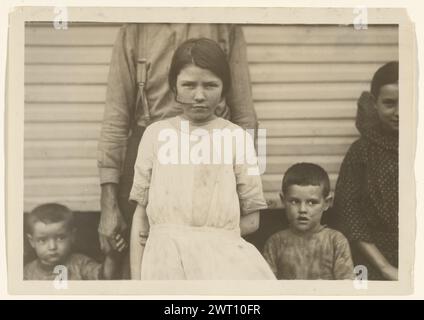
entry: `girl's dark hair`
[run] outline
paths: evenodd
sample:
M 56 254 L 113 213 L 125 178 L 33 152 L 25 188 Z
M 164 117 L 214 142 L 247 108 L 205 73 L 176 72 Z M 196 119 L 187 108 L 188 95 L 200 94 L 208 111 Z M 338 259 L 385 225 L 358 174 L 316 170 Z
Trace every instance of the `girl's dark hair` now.
M 217 76 L 223 83 L 222 97 L 224 97 L 229 91 L 231 84 L 231 74 L 229 64 L 226 55 L 219 45 L 213 40 L 205 38 L 196 38 L 194 39 L 190 39 L 181 44 L 176 50 L 173 56 L 168 76 L 168 82 L 171 89 L 175 92 L 176 86 L 176 81 L 179 74 L 184 67 L 190 64 L 209 70 Z
M 391 61 L 380 67 L 375 73 L 372 80 L 371 85 L 371 93 L 375 99 L 378 99 L 381 87 L 385 85 L 390 84 L 398 83 L 399 77 L 399 61 Z
M 282 184 L 282 190 L 283 194 L 287 194 L 289 187 L 293 185 L 308 186 L 310 185 L 317 186 L 323 185 L 323 196 L 326 197 L 330 194 L 330 184 L 329 177 L 326 171 L 320 166 L 316 164 L 310 163 L 298 163 L 291 166 L 286 172 L 283 179 Z

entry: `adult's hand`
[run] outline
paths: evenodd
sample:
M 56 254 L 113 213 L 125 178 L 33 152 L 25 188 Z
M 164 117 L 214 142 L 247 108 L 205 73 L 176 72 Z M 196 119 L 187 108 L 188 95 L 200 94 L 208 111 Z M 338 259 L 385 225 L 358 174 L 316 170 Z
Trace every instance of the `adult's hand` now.
M 123 236 L 126 232 L 128 227 L 119 209 L 117 198 L 117 184 L 111 183 L 101 185 L 101 213 L 99 226 L 98 228 L 100 245 L 101 249 L 106 255 L 111 249 L 116 250 L 117 248 L 115 239 L 117 235 Z

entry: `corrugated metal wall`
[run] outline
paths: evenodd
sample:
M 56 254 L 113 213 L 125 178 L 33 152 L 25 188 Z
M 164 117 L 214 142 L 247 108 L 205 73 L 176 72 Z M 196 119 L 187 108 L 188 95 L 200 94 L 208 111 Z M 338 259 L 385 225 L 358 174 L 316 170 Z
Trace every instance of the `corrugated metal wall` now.
M 318 163 L 328 170 L 333 188 L 343 156 L 350 144 L 358 135 L 354 125 L 357 99 L 362 91 L 368 89 L 373 72 L 384 62 L 398 58 L 398 37 L 397 28 L 393 26 L 369 26 L 369 30 L 355 31 L 352 26 L 309 26 L 301 25 L 279 26 L 250 25 L 244 27 L 246 37 L 255 103 L 261 127 L 267 129 L 267 170 L 263 178 L 264 190 L 271 206 L 279 205 L 278 192 L 284 171 L 294 162 L 307 161 Z M 110 24 L 71 24 L 67 30 L 54 30 L 52 24 L 27 24 L 25 38 L 25 139 L 24 143 L 25 211 L 31 210 L 37 204 L 53 201 L 61 202 L 78 211 L 99 211 L 99 186 L 96 162 L 96 150 L 104 104 L 108 66 L 112 49 L 118 26 Z

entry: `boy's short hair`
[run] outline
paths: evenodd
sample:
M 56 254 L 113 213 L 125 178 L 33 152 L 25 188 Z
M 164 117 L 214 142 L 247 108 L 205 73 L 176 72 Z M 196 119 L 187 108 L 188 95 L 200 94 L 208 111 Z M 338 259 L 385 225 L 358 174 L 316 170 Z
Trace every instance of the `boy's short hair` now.
M 319 186 L 323 186 L 323 196 L 326 197 L 330 194 L 330 184 L 329 177 L 327 173 L 321 166 L 311 163 L 298 163 L 291 166 L 286 172 L 283 179 L 282 184 L 282 190 L 283 194 L 287 194 L 288 188 L 293 185 L 308 186 L 308 185 Z
M 55 203 L 48 203 L 35 207 L 29 214 L 26 221 L 27 232 L 32 233 L 33 231 L 33 226 L 38 222 L 42 222 L 46 224 L 61 222 L 65 221 L 68 231 L 74 227 L 74 218 L 73 213 L 70 209 L 63 205 Z
M 372 80 L 371 85 L 371 93 L 376 100 L 379 95 L 381 87 L 385 85 L 390 84 L 398 83 L 399 77 L 399 65 L 398 61 L 391 61 L 380 67 L 375 73 Z

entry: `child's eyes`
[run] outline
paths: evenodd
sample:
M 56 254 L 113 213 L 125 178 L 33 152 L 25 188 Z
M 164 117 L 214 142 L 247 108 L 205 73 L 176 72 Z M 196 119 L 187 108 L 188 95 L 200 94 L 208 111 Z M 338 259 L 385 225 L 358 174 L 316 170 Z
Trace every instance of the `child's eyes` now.
M 208 89 L 213 88 L 219 87 L 218 86 L 218 84 L 214 83 L 206 83 L 205 85 L 204 83 L 204 88 Z M 196 84 L 192 83 L 184 83 L 181 85 L 185 88 L 194 89 L 196 86 Z
M 205 87 L 208 88 L 213 88 L 218 87 L 218 84 L 214 83 L 209 83 L 205 84 Z
M 391 108 L 395 107 L 397 105 L 397 101 L 393 100 L 383 100 L 383 103 L 386 107 Z
M 306 202 L 307 205 L 312 206 L 318 204 L 318 202 L 313 200 L 310 200 Z M 301 202 L 297 200 L 290 200 L 289 203 L 293 205 L 297 205 Z
M 64 241 L 68 238 L 65 236 L 58 236 L 54 239 L 57 241 Z M 41 244 L 45 244 L 47 241 L 47 239 L 39 239 L 38 238 L 37 243 Z

